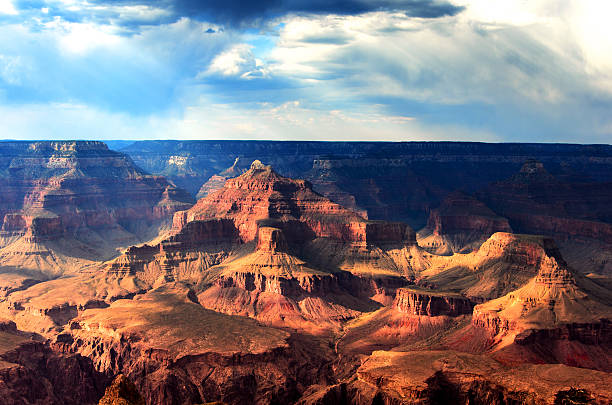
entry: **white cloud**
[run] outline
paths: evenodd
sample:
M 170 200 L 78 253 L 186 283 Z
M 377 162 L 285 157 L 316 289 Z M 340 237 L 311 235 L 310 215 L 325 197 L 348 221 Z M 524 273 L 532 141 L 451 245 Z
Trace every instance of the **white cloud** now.
M 46 29 L 54 31 L 58 37 L 59 42 L 61 49 L 68 53 L 81 54 L 93 51 L 101 47 L 112 47 L 117 45 L 121 42 L 121 38 L 116 28 L 106 25 L 101 25 L 90 23 L 74 23 L 63 20 L 58 17 L 51 22 L 44 24 Z
M 0 81 L 10 85 L 0 90 L 0 116 L 11 115 L 6 127 L 26 136 L 75 137 L 80 133 L 100 137 L 158 137 L 292 139 L 416 139 L 529 140 L 542 128 L 560 141 L 580 141 L 575 134 L 589 132 L 592 141 L 606 140 L 610 132 L 609 107 L 612 101 L 612 24 L 607 23 L 612 7 L 608 0 L 452 0 L 466 9 L 458 15 L 432 19 L 407 17 L 404 13 L 376 12 L 357 15 L 291 15 L 280 18 L 258 33 L 247 33 L 185 18 L 169 23 L 171 11 L 147 5 L 109 5 L 79 0 L 49 0 L 44 3 L 47 12 L 35 10 L 19 24 L 13 16 L 0 23 Z M 0 0 L 0 12 L 17 13 L 10 1 Z M 52 18 L 59 10 L 72 10 L 75 14 Z M 235 79 L 266 78 L 237 83 Z M 27 104 L 17 107 L 15 96 Z M 253 100 L 271 102 L 256 105 Z M 15 87 L 26 89 L 20 95 Z
M 570 32 L 562 18 L 552 21 L 535 17 L 509 14 L 509 21 L 492 29 L 489 24 L 469 19 L 449 17 L 439 20 L 411 19 L 401 14 L 380 13 L 353 16 L 296 17 L 289 20 L 281 31 L 277 48 L 270 53 L 270 72 L 302 79 L 333 81 L 337 85 L 354 94 L 399 97 L 427 102 L 452 104 L 472 102 L 495 103 L 527 98 L 533 102 L 559 102 L 575 92 L 577 87 L 588 85 L 597 86 L 602 77 L 585 75 L 582 54 L 576 53 L 577 43 L 566 39 Z M 313 37 L 349 38 L 337 43 L 318 43 Z M 524 27 L 512 25 L 518 20 L 534 22 Z
M 217 55 L 212 61 L 207 71 L 203 71 L 198 74 L 198 78 L 202 78 L 210 74 L 220 74 L 224 76 L 238 76 L 245 79 L 249 79 L 257 77 L 265 77 L 267 74 L 267 70 L 262 61 L 256 58 L 252 51 L 253 46 L 246 44 L 237 44 Z
M 13 4 L 11 0 L 0 0 L 0 14 L 17 15 L 18 13 Z

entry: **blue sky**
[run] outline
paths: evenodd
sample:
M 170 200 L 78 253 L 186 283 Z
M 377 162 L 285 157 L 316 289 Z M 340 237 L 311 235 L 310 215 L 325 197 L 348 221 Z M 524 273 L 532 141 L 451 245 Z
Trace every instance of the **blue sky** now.
M 609 0 L 327 0 L 264 0 L 260 1 L 132 0 L 0 0 L 0 138 L 23 139 L 292 139 L 321 140 L 472 140 L 476 141 L 612 143 L 612 26 L 608 21 L 612 8 Z

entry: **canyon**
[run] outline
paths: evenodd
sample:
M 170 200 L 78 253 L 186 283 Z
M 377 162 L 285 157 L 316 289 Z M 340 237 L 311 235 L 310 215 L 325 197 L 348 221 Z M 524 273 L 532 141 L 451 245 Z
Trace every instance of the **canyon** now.
M 298 142 L 142 141 L 111 151 L 102 141 L 0 142 L 0 216 L 0 392 L 8 404 L 285 404 L 607 404 L 612 402 L 612 204 L 612 149 L 605 145 L 485 144 L 475 143 L 338 143 Z

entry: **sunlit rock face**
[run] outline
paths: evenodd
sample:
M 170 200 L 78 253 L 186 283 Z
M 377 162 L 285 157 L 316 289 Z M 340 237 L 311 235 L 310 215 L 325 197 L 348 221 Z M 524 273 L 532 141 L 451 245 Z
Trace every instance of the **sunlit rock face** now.
M 470 300 L 457 294 L 431 291 L 407 288 L 402 288 L 397 290 L 395 299 L 392 306 L 401 312 L 414 315 L 439 316 L 445 315 L 448 316 L 458 316 L 464 314 L 471 314 L 473 309 L 474 305 Z
M 391 150 L 380 144 L 309 147 L 329 148 L 342 156 L 319 156 L 309 163 L 302 158 L 320 153 L 311 148 L 302 154 L 271 143 L 252 144 L 249 161 L 238 155 L 221 157 L 222 144 L 200 151 L 218 159 L 214 178 L 196 185 L 203 197 L 194 205 L 181 202 L 180 191 L 165 179 L 146 175 L 126 158 L 94 143 L 63 143 L 44 146 L 45 154 L 53 155 L 54 178 L 41 168 L 36 175 L 43 192 L 31 194 L 26 206 L 38 210 L 31 221 L 21 210 L 4 214 L 4 233 L 12 249 L 1 248 L 2 257 L 21 258 L 11 267 L 0 261 L 0 317 L 11 320 L 0 324 L 0 393 L 15 403 L 145 403 L 149 404 L 254 403 L 264 404 L 483 403 L 553 403 L 565 400 L 610 404 L 612 299 L 605 272 L 578 270 L 572 265 L 604 244 L 592 244 L 566 261 L 567 241 L 554 234 L 548 236 L 513 233 L 517 219 L 502 214 L 477 191 L 501 180 L 516 184 L 517 196 L 509 196 L 509 204 L 525 204 L 519 216 L 545 209 L 533 204 L 540 183 L 561 189 L 578 178 L 566 167 L 588 166 L 583 157 L 569 158 L 569 166 L 551 166 L 552 158 L 527 163 L 527 146 L 506 157 L 502 152 L 506 146 L 398 144 Z M 169 150 L 167 159 L 157 163 L 173 168 L 172 175 L 195 178 L 202 156 Z M 123 253 L 109 260 L 60 255 L 61 248 L 104 250 L 124 229 Z M 39 270 L 44 258 L 66 272 L 43 275 Z M 114 181 L 105 183 L 96 168 L 101 155 Z M 156 199 L 142 191 L 144 185 L 166 184 Z M 406 221 L 430 219 L 417 235 Z M 585 207 L 567 207 L 563 218 L 575 218 Z M 68 216 L 88 218 L 74 231 Z M 535 202 L 557 209 L 562 203 L 544 199 Z M 595 222 L 603 222 L 603 206 L 598 207 Z M 121 196 L 125 201 L 102 197 L 102 192 Z M 77 189 L 87 178 L 96 185 Z M 51 193 L 49 178 L 60 179 Z M 288 169 L 306 175 L 286 177 Z M 25 256 L 38 266 L 26 268 Z M 283 162 L 273 168 L 261 162 Z M 74 154 L 72 161 L 56 160 Z

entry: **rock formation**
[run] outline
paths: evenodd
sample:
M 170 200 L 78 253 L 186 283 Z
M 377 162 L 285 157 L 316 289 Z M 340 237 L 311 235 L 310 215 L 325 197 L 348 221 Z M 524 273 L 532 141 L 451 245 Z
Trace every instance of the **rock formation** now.
M 121 374 L 115 378 L 110 386 L 106 388 L 105 395 L 99 401 L 98 405 L 145 405 L 145 402 L 135 386 L 128 378 Z
M 609 349 L 612 345 L 612 324 L 609 319 L 612 312 L 612 293 L 606 289 L 588 279 L 573 273 L 559 257 L 548 256 L 541 262 L 537 274 L 524 286 L 497 299 L 486 302 L 475 307 L 472 321 L 475 326 L 486 329 L 494 338 L 499 350 L 510 345 L 516 345 L 532 347 L 544 344 L 553 357 L 566 364 L 596 368 L 611 371 Z M 578 348 L 572 347 L 572 341 L 584 345 Z M 567 346 L 559 353 L 559 345 Z M 604 354 L 600 353 L 600 348 L 604 348 Z
M 14 323 L 3 320 L 0 324 L 0 397 L 3 404 L 10 405 L 23 405 L 43 403 L 54 405 L 94 405 L 102 395 L 107 379 L 104 374 L 96 372 L 90 359 L 78 355 L 57 353 L 47 344 L 39 340 L 33 340 L 32 335 L 18 331 Z
M 262 326 L 252 319 L 225 315 L 205 309 L 191 301 L 189 291 L 178 287 L 167 287 L 155 290 L 131 300 L 117 300 L 108 308 L 87 310 L 70 323 L 61 339 L 64 350 L 77 352 L 92 359 L 97 369 L 111 374 L 122 373 L 136 384 L 148 405 L 191 404 L 218 401 L 229 404 L 252 403 L 290 402 L 300 395 L 297 377 L 302 385 L 316 382 L 316 370 L 323 366 L 325 358 L 305 355 L 310 349 L 300 349 L 300 343 L 293 341 L 287 332 Z M 296 354 L 301 350 L 302 356 Z
M 224 170 L 218 174 L 213 175 L 203 184 L 196 195 L 196 199 L 200 199 L 205 197 L 209 194 L 220 189 L 224 186 L 227 179 L 238 176 L 247 170 L 242 170 L 238 168 L 238 164 L 241 158 L 236 158 L 232 166 Z
M 7 190 L 0 206 L 3 221 L 0 251 L 0 317 L 11 320 L 0 324 L 0 403 L 105 404 L 297 403 L 308 404 L 557 403 L 573 401 L 610 403 L 612 351 L 612 284 L 607 277 L 608 244 L 600 232 L 609 221 L 609 195 L 605 190 L 612 150 L 603 146 L 551 145 L 496 145 L 461 143 L 354 144 L 247 142 L 153 142 L 137 157 L 151 172 L 162 173 L 204 195 L 194 206 L 170 181 L 143 173 L 126 157 L 95 142 L 0 143 L 0 180 Z M 511 229 L 534 232 L 541 228 L 545 236 L 511 233 Z M 428 225 L 417 235 L 406 222 L 423 226 L 428 215 Z M 589 233 L 577 221 L 597 223 Z M 258 153 L 279 172 L 255 159 Z M 110 253 L 129 245 L 117 258 Z M 522 164 L 536 154 L 541 160 Z M 168 148 L 161 160 L 158 147 Z M 299 174 L 300 180 L 279 174 Z
M 358 368 L 355 379 L 336 389 L 344 389 L 347 403 L 365 404 L 370 403 L 427 404 L 444 403 L 451 404 L 474 403 L 500 404 L 509 403 L 532 403 L 551 404 L 570 389 L 581 390 L 590 403 L 605 404 L 612 400 L 612 393 L 610 389 L 611 377 L 606 373 L 558 365 L 525 365 L 511 368 L 483 356 L 447 351 L 394 352 L 378 351 Z M 313 403 L 326 404 L 335 402 L 323 399 L 315 401 L 309 399 L 301 403 L 308 404 Z
M 450 316 L 456 316 L 464 314 L 471 314 L 473 309 L 474 305 L 470 300 L 458 294 L 449 293 L 411 288 L 401 288 L 397 290 L 395 299 L 393 305 L 398 311 L 414 315 L 439 316 L 443 315 Z
M 507 219 L 498 216 L 481 202 L 460 192 L 455 192 L 448 195 L 439 207 L 431 211 L 427 225 L 418 235 L 419 245 L 438 254 L 466 253 L 475 250 L 493 234 L 497 232 L 512 232 Z
M 515 231 L 550 235 L 562 240 L 570 238 L 588 238 L 612 243 L 612 212 L 608 203 L 610 196 L 610 183 L 581 182 L 577 183 L 561 181 L 549 173 L 541 162 L 530 160 L 524 164 L 519 173 L 504 181 L 498 182 L 478 193 L 479 199 L 483 201 L 497 213 L 509 219 L 510 224 Z
M 118 255 L 118 249 L 154 237 L 175 211 L 189 207 L 192 198 L 161 177 L 147 175 L 133 164 L 129 157 L 109 150 L 104 143 L 91 141 L 63 141 L 59 142 L 0 142 L 0 184 L 4 190 L 0 203 L 0 266 L 39 277 L 41 272 L 54 275 L 79 268 L 79 259 L 98 260 Z
M 500 232 L 494 234 L 475 252 L 467 254 L 456 254 L 452 256 L 433 256 L 429 258 L 430 267 L 421 273 L 419 283 L 433 287 L 459 292 L 478 301 L 496 298 L 524 285 L 552 260 L 564 263 L 558 248 L 553 240 L 548 237 Z

